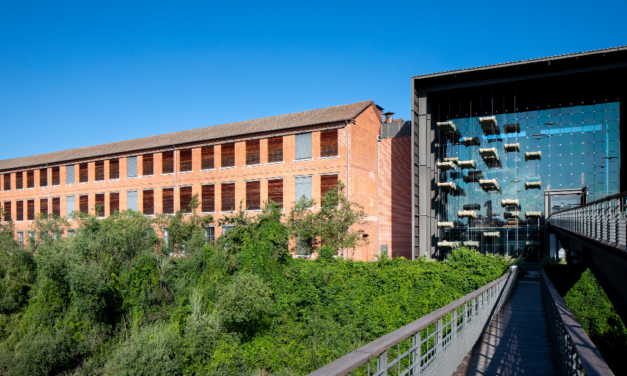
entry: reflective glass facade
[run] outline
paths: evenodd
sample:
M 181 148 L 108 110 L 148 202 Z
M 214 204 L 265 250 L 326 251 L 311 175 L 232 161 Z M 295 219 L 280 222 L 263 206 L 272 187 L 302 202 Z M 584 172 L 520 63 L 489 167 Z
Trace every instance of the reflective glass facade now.
M 438 171 L 438 183 L 453 182 L 458 189 L 450 192 L 440 192 L 440 199 L 436 204 L 440 222 L 453 222 L 453 228 L 440 228 L 439 241 L 478 242 L 480 250 L 489 253 L 517 255 L 541 241 L 545 208 L 544 203 L 544 190 L 579 189 L 587 185 L 589 191 L 588 202 L 619 193 L 620 149 L 620 107 L 618 101 L 596 104 L 551 108 L 541 110 L 494 114 L 486 113 L 481 116 L 495 116 L 499 134 L 486 135 L 479 122 L 479 116 L 458 118 L 440 118 L 439 121 L 452 121 L 459 132 L 441 136 L 436 149 L 437 160 L 441 162 L 449 158 L 456 158 L 460 161 L 474 161 L 475 168 Z M 495 148 L 499 161 L 486 161 L 479 155 L 479 149 Z M 495 179 L 501 190 L 487 191 L 481 187 L 480 181 Z M 476 218 L 459 218 L 458 214 L 463 211 L 475 211 Z M 462 143 L 463 138 L 475 138 L 479 141 L 474 146 Z M 526 216 L 527 212 L 542 212 L 542 218 Z M 502 200 L 518 200 L 518 205 L 503 205 Z M 539 189 L 525 184 L 541 182 Z M 525 153 L 541 153 L 540 159 L 536 154 L 526 157 Z M 505 145 L 509 145 L 509 151 L 505 151 Z

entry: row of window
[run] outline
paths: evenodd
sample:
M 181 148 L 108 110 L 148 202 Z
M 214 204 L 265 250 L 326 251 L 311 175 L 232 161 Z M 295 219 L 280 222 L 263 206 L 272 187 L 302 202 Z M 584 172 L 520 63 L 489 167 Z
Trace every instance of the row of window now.
M 3 182 L 0 186 L 4 191 L 11 191 L 11 175 L 15 176 L 14 190 L 35 188 L 35 170 L 13 173 L 7 173 L 2 176 Z M 338 130 L 334 129 L 320 132 L 320 152 L 321 158 L 334 157 L 338 155 Z M 302 133 L 295 136 L 296 143 L 295 160 L 307 160 L 312 158 L 312 152 L 311 133 Z M 284 161 L 283 154 L 283 137 L 269 138 L 267 156 L 268 163 L 279 163 Z M 252 166 L 260 165 L 260 140 L 245 140 L 246 166 Z M 235 168 L 235 143 L 220 144 L 221 168 Z M 191 149 L 178 150 L 178 173 L 192 172 L 193 159 Z M 207 170 L 215 169 L 214 158 L 214 146 L 201 147 L 201 170 Z M 175 158 L 174 151 L 162 152 L 162 169 L 161 174 L 171 174 L 175 172 Z M 143 154 L 141 164 L 141 176 L 151 176 L 155 175 L 154 166 L 154 154 Z M 138 156 L 127 157 L 127 178 L 133 178 L 138 177 Z M 105 160 L 94 162 L 94 176 L 93 181 L 105 181 Z M 115 180 L 120 178 L 119 159 L 109 159 L 109 180 Z M 80 163 L 78 167 L 78 183 L 89 183 L 89 168 L 88 163 Z M 66 170 L 66 185 L 76 184 L 76 165 L 67 165 Z M 50 171 L 50 186 L 60 186 L 60 167 L 52 167 Z M 49 178 L 47 168 L 39 169 L 39 187 L 47 187 Z
M 97 217 L 105 217 L 105 193 L 94 194 L 95 201 L 90 206 L 89 195 L 66 196 L 66 214 L 68 218 L 74 210 L 84 213 L 89 213 L 89 207 L 95 207 Z M 146 215 L 155 215 L 155 189 L 145 189 L 140 191 L 132 190 L 126 191 L 127 209 L 140 211 Z M 12 217 L 14 204 L 16 221 L 35 220 L 35 199 L 11 202 L 6 200 L 3 204 L 5 212 L 4 220 L 9 221 Z M 261 210 L 261 186 L 262 180 L 245 182 L 245 197 L 244 204 L 247 210 Z M 235 182 L 220 183 L 221 189 L 220 195 L 221 203 L 219 211 L 224 212 L 230 212 L 236 208 Z M 215 199 L 215 184 L 201 185 L 200 200 L 200 208 L 203 213 L 212 213 L 217 211 Z M 267 199 L 271 200 L 283 208 L 284 182 L 282 178 L 267 179 Z M 303 196 L 312 199 L 312 176 L 295 176 L 295 194 L 296 200 Z M 39 199 L 39 213 L 61 215 L 61 197 Z M 162 213 L 171 214 L 175 213 L 174 188 L 161 188 L 161 201 Z M 186 213 L 191 213 L 190 205 L 193 195 L 191 186 L 181 186 L 179 190 L 179 208 Z M 329 192 L 338 182 L 338 174 L 320 175 L 320 198 Z M 120 192 L 110 192 L 108 202 L 109 214 L 120 210 Z M 141 191 L 142 206 L 138 208 L 138 195 Z

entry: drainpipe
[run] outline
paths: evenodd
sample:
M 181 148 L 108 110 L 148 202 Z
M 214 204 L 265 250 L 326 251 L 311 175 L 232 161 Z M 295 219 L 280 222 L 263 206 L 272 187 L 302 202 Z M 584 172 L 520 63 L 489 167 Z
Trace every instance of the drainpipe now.
M 349 132 L 348 125 L 348 121 L 345 121 L 346 139 L 346 168 L 347 172 L 346 179 L 346 194 L 347 202 L 349 199 L 349 146 L 348 141 L 349 143 L 348 130 Z M 347 248 L 346 253 L 346 259 L 350 258 L 349 257 L 349 252 Z
M 380 243 L 379 231 L 380 225 L 379 201 L 379 189 L 380 191 L 379 182 L 379 145 L 381 141 L 380 135 L 377 135 L 377 252 L 379 256 L 379 260 L 381 258 Z
M 178 173 L 177 165 L 178 167 L 177 158 L 177 150 L 175 145 L 172 145 L 174 149 L 174 174 L 175 178 L 174 195 L 174 209 L 175 214 L 177 212 L 178 202 Z

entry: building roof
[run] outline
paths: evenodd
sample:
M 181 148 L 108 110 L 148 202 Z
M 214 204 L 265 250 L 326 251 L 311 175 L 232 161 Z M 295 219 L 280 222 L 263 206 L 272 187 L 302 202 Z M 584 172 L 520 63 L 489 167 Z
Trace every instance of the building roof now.
M 627 51 L 627 46 L 619 46 L 610 48 L 594 50 L 582 52 L 565 54 L 539 58 L 503 63 L 463 69 L 440 72 L 426 74 L 413 76 L 412 79 L 423 79 L 441 76 L 453 75 L 488 70 L 515 66 L 549 61 L 583 57 L 585 56 L 594 55 L 624 51 Z
M 371 100 L 361 102 L 275 116 L 200 128 L 135 139 L 42 154 L 4 160 L 0 160 L 0 170 L 30 167 L 96 157 L 163 147 L 186 144 L 194 142 L 214 140 L 256 133 L 267 132 L 350 120 L 355 118 L 369 106 L 375 102 Z

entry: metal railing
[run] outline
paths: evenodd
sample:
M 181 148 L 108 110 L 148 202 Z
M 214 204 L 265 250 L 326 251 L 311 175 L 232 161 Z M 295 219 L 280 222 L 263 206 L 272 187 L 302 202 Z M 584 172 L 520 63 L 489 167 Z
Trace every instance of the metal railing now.
M 547 219 L 547 223 L 553 226 L 561 228 L 607 244 L 612 246 L 625 248 L 627 245 L 627 192 L 611 196 L 573 208 L 551 214 Z
M 607 376 L 614 375 L 597 349 L 585 332 L 574 317 L 544 271 L 542 270 L 541 291 L 556 355 L 558 371 L 560 375 L 592 375 Z
M 309 374 L 309 376 L 327 376 L 360 375 L 377 376 L 388 375 L 402 376 L 451 375 L 472 348 L 486 326 L 496 314 L 507 299 L 516 281 L 518 272 L 516 267 L 512 267 L 506 275 L 459 299 L 395 331 L 388 334 Z

